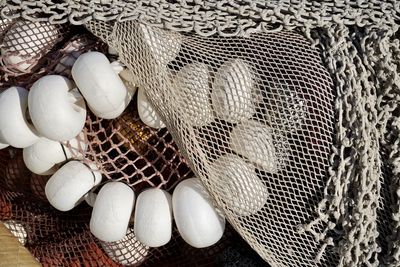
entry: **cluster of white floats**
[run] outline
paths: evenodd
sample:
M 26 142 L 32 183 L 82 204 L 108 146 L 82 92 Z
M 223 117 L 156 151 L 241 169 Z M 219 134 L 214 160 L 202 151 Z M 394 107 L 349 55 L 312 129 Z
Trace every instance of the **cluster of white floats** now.
M 173 218 L 184 241 L 195 247 L 207 247 L 218 241 L 222 236 L 226 221 L 214 207 L 205 189 L 197 178 L 182 181 L 176 188 L 172 197 L 167 192 L 160 189 L 149 189 L 140 193 L 135 203 L 135 194 L 129 186 L 121 182 L 109 182 L 102 187 L 97 196 L 92 192 L 101 182 L 102 176 L 97 166 L 84 164 L 81 157 L 75 158 L 62 142 L 68 141 L 71 147 L 83 151 L 87 149 L 82 131 L 86 116 L 86 105 L 97 116 L 106 119 L 114 119 L 122 113 L 137 90 L 126 86 L 120 76 L 121 66 L 109 62 L 106 56 L 98 52 L 89 52 L 79 56 L 71 65 L 74 82 L 57 75 L 46 76 L 35 82 L 29 92 L 24 88 L 12 87 L 0 93 L 0 148 L 11 146 L 23 148 L 24 161 L 31 171 L 38 174 L 53 174 L 45 188 L 47 198 L 54 207 L 62 211 L 70 210 L 84 200 L 93 207 L 90 229 L 95 236 L 106 242 L 117 241 L 125 237 L 134 210 L 134 231 L 138 240 L 150 247 L 160 247 L 170 241 Z M 241 59 L 231 59 L 222 64 L 212 78 L 210 67 L 203 63 L 190 63 L 183 67 L 174 77 L 171 84 L 176 102 L 173 107 L 187 125 L 196 128 L 208 125 L 217 118 L 236 124 L 229 136 L 229 143 L 232 150 L 242 157 L 232 154 L 223 155 L 212 163 L 210 175 L 226 186 L 221 189 L 226 197 L 227 206 L 238 216 L 248 216 L 261 210 L 266 202 L 268 193 L 265 186 L 256 175 L 255 167 L 270 172 L 276 172 L 277 164 L 271 131 L 267 125 L 252 120 L 259 98 L 256 88 L 254 74 L 250 66 Z M 151 55 L 157 63 L 165 66 L 177 56 L 181 47 L 181 40 L 152 31 L 147 27 L 141 27 L 143 37 L 150 49 Z M 138 88 L 138 113 L 143 122 L 153 128 L 161 128 L 166 126 L 147 100 L 143 90 Z M 60 168 L 59 163 L 71 160 Z
M 225 226 L 225 218 L 213 207 L 211 199 L 198 178 L 187 179 L 179 183 L 175 189 L 172 197 L 168 192 L 155 188 L 148 189 L 140 193 L 135 201 L 135 193 L 129 186 L 124 183 L 116 181 L 106 183 L 97 194 L 89 192 L 101 182 L 101 173 L 91 166 L 86 166 L 77 161 L 69 161 L 50 178 L 45 187 L 45 193 L 51 205 L 60 211 L 69 211 L 84 200 L 93 207 L 90 223 L 90 230 L 99 239 L 108 242 L 113 242 L 123 239 L 126 234 L 134 209 L 134 232 L 137 240 L 149 247 L 157 247 L 167 244 L 171 238 L 173 217 L 181 235 L 188 244 L 200 248 L 212 245 L 222 237 Z
M 74 82 L 60 75 L 52 75 L 44 76 L 34 83 L 29 91 L 20 87 L 12 87 L 5 90 L 0 94 L 0 112 L 5 115 L 0 116 L 0 139 L 3 147 L 9 145 L 19 148 L 25 148 L 33 145 L 43 138 L 58 142 L 71 140 L 77 137 L 84 127 L 87 113 L 85 101 L 93 113 L 102 118 L 111 119 L 118 117 L 124 110 L 129 103 L 134 93 L 127 88 L 119 77 L 114 71 L 106 56 L 98 52 L 89 52 L 80 56 L 73 66 L 72 73 Z
M 86 116 L 86 104 L 94 114 L 101 118 L 110 119 L 118 117 L 126 108 L 135 92 L 126 87 L 104 54 L 96 52 L 90 52 L 80 55 L 72 67 L 73 82 L 59 75 L 45 76 L 34 83 L 29 91 L 20 87 L 11 87 L 0 94 L 0 117 L 0 133 L 1 149 L 9 145 L 23 149 L 24 164 L 33 172 L 42 175 L 52 175 L 45 187 L 45 193 L 51 205 L 61 211 L 71 210 L 84 200 L 93 206 L 90 228 L 92 233 L 101 240 L 108 242 L 121 240 L 126 234 L 133 210 L 135 210 L 134 219 L 134 231 L 138 240 L 149 247 L 158 247 L 168 243 L 171 237 L 173 213 L 179 231 L 186 242 L 195 247 L 207 247 L 217 242 L 222 236 L 226 221 L 214 208 L 208 195 L 198 179 L 194 178 L 181 182 L 175 190 L 172 199 L 168 192 L 158 189 L 148 189 L 139 194 L 135 205 L 135 194 L 129 186 L 121 182 L 108 182 L 100 190 L 98 196 L 91 192 L 102 180 L 102 174 L 94 164 L 84 164 L 81 158 L 72 155 L 71 150 L 62 143 L 68 140 L 71 147 L 85 151 L 87 146 L 83 132 Z M 138 103 L 139 113 L 144 122 L 153 127 L 166 127 L 152 109 L 149 113 L 151 106 L 139 88 Z M 70 160 L 60 168 L 58 164 Z
M 185 241 L 193 247 L 202 248 L 210 246 L 214 244 L 222 237 L 225 226 L 225 218 L 212 206 L 212 200 L 198 178 L 191 178 L 180 182 L 174 191 L 172 196 L 167 192 L 163 190 L 155 188 L 148 189 L 140 193 L 137 198 L 135 203 L 135 194 L 129 186 L 120 182 L 110 182 L 104 185 L 95 198 L 90 225 L 91 232 L 101 240 L 108 242 L 120 240 L 126 235 L 129 223 L 131 219 L 131 214 L 134 209 L 134 232 L 136 239 L 145 245 L 151 247 L 159 247 L 165 245 L 170 241 L 172 232 L 172 223 L 174 219 L 180 234 Z

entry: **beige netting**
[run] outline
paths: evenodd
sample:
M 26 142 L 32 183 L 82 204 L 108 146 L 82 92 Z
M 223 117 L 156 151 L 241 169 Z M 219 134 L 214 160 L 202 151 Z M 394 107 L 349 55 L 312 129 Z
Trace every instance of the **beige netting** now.
M 180 35 L 131 22 L 118 23 L 113 26 L 100 23 L 88 23 L 88 28 L 119 51 L 121 58 L 153 103 L 194 168 L 230 221 L 239 232 L 265 260 L 272 264 L 282 266 L 314 266 L 320 245 L 311 234 L 299 234 L 300 226 L 311 220 L 315 209 L 322 197 L 322 192 L 326 182 L 334 125 L 334 97 L 332 80 L 320 57 L 320 52 L 300 33 L 293 31 L 283 31 L 267 34 L 255 34 L 248 37 L 201 37 Z M 335 262 L 331 252 L 327 251 L 321 259 L 321 265 L 331 264 Z

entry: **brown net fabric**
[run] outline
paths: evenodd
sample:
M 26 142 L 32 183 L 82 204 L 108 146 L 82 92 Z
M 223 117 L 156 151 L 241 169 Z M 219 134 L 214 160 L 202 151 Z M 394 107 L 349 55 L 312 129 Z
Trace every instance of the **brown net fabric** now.
M 173 238 L 166 246 L 155 249 L 146 247 L 135 239 L 133 232 L 130 227 L 127 235 L 123 240 L 113 243 L 101 242 L 91 235 L 88 224 L 90 219 L 91 208 L 84 202 L 71 211 L 63 213 L 52 208 L 47 201 L 44 192 L 44 188 L 49 176 L 41 176 L 32 173 L 24 166 L 21 149 L 7 148 L 0 151 L 0 220 L 6 222 L 7 227 L 21 240 L 34 256 L 45 266 L 211 266 L 215 265 L 216 258 L 225 249 L 233 245 L 241 244 L 246 247 L 244 242 L 233 229 L 229 227 L 221 241 L 212 247 L 204 249 L 193 249 L 180 238 L 176 228 L 173 232 Z M 149 187 L 158 187 L 172 192 L 175 185 L 182 179 L 192 177 L 193 173 L 181 154 L 167 129 L 155 130 L 141 123 L 136 108 L 136 97 L 123 115 L 114 120 L 103 120 L 89 113 L 81 142 L 80 149 L 70 149 L 74 155 L 85 155 L 85 162 L 94 162 L 103 173 L 103 183 L 109 180 L 121 180 L 130 185 L 137 194 L 142 190 Z M 48 74 L 60 74 L 71 78 L 70 70 L 74 61 L 80 54 L 92 50 L 106 52 L 108 46 L 82 28 L 54 26 L 57 30 L 51 43 L 47 43 L 34 58 L 28 57 L 15 65 L 6 60 L 8 53 L 2 53 L 0 88 L 6 88 L 10 86 L 22 86 L 28 88 L 39 78 Z M 19 31 L 17 35 L 7 36 L 5 40 L 20 41 L 21 50 L 12 52 L 12 55 L 32 55 L 22 48 L 36 36 L 29 36 L 22 41 Z M 17 67 L 28 62 L 35 62 L 32 66 L 22 71 Z M 42 24 L 39 28 L 52 28 L 48 32 L 55 33 L 53 27 Z M 14 25 L 26 25 L 26 22 L 14 22 Z M 88 144 L 88 149 L 83 151 L 84 142 Z M 70 147 L 67 141 L 66 146 Z
M 179 153 L 178 149 L 173 141 L 171 136 L 166 129 L 156 130 L 145 125 L 140 119 L 137 113 L 135 104 L 131 104 L 120 117 L 112 121 L 99 119 L 92 116 L 87 120 L 87 137 L 89 141 L 89 148 L 85 158 L 92 159 L 108 179 L 119 180 L 123 180 L 139 191 L 149 187 L 158 187 L 167 190 L 171 190 L 178 181 L 185 178 L 189 178 L 193 175 L 184 159 Z M 131 101 L 136 104 L 136 97 Z

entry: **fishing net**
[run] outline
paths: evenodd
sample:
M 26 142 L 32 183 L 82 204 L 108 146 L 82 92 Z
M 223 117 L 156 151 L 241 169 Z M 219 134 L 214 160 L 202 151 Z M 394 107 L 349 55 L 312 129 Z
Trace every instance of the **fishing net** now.
M 233 229 L 229 228 L 220 242 L 212 247 L 199 250 L 191 249 L 179 236 L 178 230 L 174 230 L 173 237 L 166 247 L 158 249 L 150 248 L 137 241 L 131 227 L 124 239 L 113 243 L 109 243 L 98 240 L 90 234 L 89 223 L 92 208 L 83 203 L 70 212 L 64 213 L 56 211 L 48 203 L 44 190 L 46 183 L 50 176 L 43 176 L 31 173 L 24 163 L 21 149 L 7 148 L 0 151 L 0 176 L 2 180 L 0 187 L 0 218 L 6 226 L 30 251 L 43 266 L 177 266 L 209 266 L 215 264 L 217 255 L 236 244 L 245 244 Z M 68 141 L 64 143 L 65 149 L 75 157 L 83 157 L 85 163 L 95 163 L 103 174 L 104 183 L 109 180 L 122 180 L 138 193 L 147 188 L 156 187 L 171 191 L 180 180 L 192 177 L 193 174 L 167 129 L 156 130 L 141 122 L 137 110 L 135 98 L 121 116 L 114 120 L 103 120 L 89 113 L 83 133 L 78 139 L 79 146 L 71 146 Z M 43 53 L 39 56 L 32 67 L 27 68 L 22 75 L 16 70 L 20 64 L 32 63 L 32 58 L 13 64 L 3 61 L 0 83 L 2 88 L 13 86 L 22 86 L 28 88 L 38 79 L 45 75 L 56 74 L 71 78 L 71 68 L 75 60 L 84 52 L 93 51 L 107 52 L 108 46 L 82 27 L 73 27 L 63 26 L 63 31 L 56 34 L 57 41 L 41 39 L 46 46 Z M 10 39 L 18 40 L 20 47 L 24 47 L 37 37 L 32 36 L 22 39 L 17 36 L 5 35 Z M 24 27 L 30 23 L 17 20 L 9 28 Z M 37 25 L 41 30 L 50 27 L 46 22 Z M 201 261 L 193 262 L 193 258 L 203 257 Z M 1 58 L 7 58 L 10 54 L 2 53 Z M 99 186 L 91 192 L 97 193 Z M 108 54 L 111 60 L 116 57 Z
M 322 197 L 322 192 L 327 179 L 330 149 L 332 143 L 334 116 L 334 96 L 332 79 L 322 63 L 318 49 L 312 47 L 309 41 L 299 33 L 292 31 L 284 31 L 268 34 L 255 34 L 249 37 L 217 37 L 183 36 L 131 22 L 115 24 L 112 37 L 103 37 L 110 40 L 110 45 L 120 51 L 121 59 L 129 68 L 156 107 L 198 174 L 233 225 L 270 263 L 283 264 L 293 261 L 302 266 L 313 263 L 315 256 L 310 252 L 318 250 L 318 244 L 311 234 L 298 235 L 299 225 L 310 220 L 315 208 Z M 89 29 L 102 29 L 101 23 L 89 23 Z M 327 254 L 323 261 L 332 261 L 332 255 Z M 94 30 L 97 36 L 103 36 Z
M 2 14 L 11 19 L 20 17 L 34 21 L 44 17 L 53 23 L 81 24 L 119 53 L 120 61 L 128 68 L 127 77 L 142 89 L 166 125 L 170 136 L 166 138 L 161 130 L 152 133 L 158 138 L 174 141 L 185 159 L 178 156 L 172 166 L 164 169 L 155 158 L 170 159 L 164 152 L 175 148 L 164 144 L 159 149 L 155 144 L 149 154 L 152 171 L 132 173 L 129 166 L 133 166 L 131 153 L 138 153 L 143 148 L 135 143 L 151 141 L 152 131 L 145 133 L 131 117 L 109 122 L 89 117 L 86 129 L 90 149 L 85 153 L 88 160 L 100 163 L 108 179 L 125 179 L 131 186 L 160 186 L 170 190 L 182 176 L 178 175 L 185 163 L 199 177 L 231 225 L 262 258 L 272 266 L 396 266 L 400 264 L 399 235 L 399 156 L 400 102 L 398 68 L 400 60 L 398 33 L 400 17 L 400 3 L 393 0 L 381 1 L 156 1 L 117 1 L 73 1 L 62 3 L 55 1 L 7 1 Z M 120 130 L 128 126 L 136 129 L 134 138 Z M 4 214 L 11 214 L 10 204 L 4 204 Z

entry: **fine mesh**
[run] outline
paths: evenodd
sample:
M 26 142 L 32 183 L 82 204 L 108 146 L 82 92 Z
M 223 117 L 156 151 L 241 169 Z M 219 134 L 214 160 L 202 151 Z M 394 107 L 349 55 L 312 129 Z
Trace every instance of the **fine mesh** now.
M 321 59 L 320 53 L 302 34 L 292 31 L 283 31 L 252 35 L 248 37 L 203 37 L 173 33 L 131 22 L 117 23 L 112 27 L 100 22 L 90 22 L 87 27 L 120 52 L 122 62 L 127 66 L 157 110 L 186 157 L 232 225 L 267 262 L 274 266 L 299 266 L 332 265 L 336 263 L 336 254 L 328 248 L 318 262 L 320 246 L 312 234 L 302 231 L 302 226 L 312 221 L 315 209 L 323 196 L 323 190 L 326 185 L 334 127 L 334 107 L 333 82 Z M 313 229 L 318 233 L 324 230 Z
M 247 246 L 234 230 L 229 226 L 220 242 L 209 248 L 197 250 L 187 245 L 179 235 L 178 231 L 174 228 L 172 239 L 167 245 L 160 248 L 149 248 L 137 241 L 132 231 L 133 221 L 129 227 L 127 235 L 123 240 L 112 243 L 101 242 L 90 233 L 89 222 L 92 208 L 84 202 L 69 212 L 60 212 L 51 207 L 46 198 L 44 188 L 50 176 L 42 176 L 31 173 L 24 165 L 21 149 L 7 148 L 0 151 L 0 218 L 16 237 L 24 244 L 43 266 L 209 266 L 214 264 L 221 253 L 233 245 Z M 89 112 L 83 134 L 79 136 L 78 148 L 72 148 L 68 142 L 62 143 L 75 158 L 85 156 L 84 162 L 97 164 L 103 175 L 103 184 L 110 180 L 118 180 L 130 185 L 137 195 L 145 188 L 156 187 L 172 192 L 176 184 L 183 179 L 192 177 L 193 173 L 180 152 L 171 135 L 167 129 L 155 130 L 142 123 L 137 113 L 136 97 L 120 117 L 114 120 L 103 120 Z M 58 36 L 57 43 L 42 47 L 47 55 L 39 59 L 34 68 L 29 68 L 25 74 L 21 74 L 16 68 L 30 59 L 17 64 L 1 64 L 1 70 L 7 74 L 0 77 L 0 88 L 11 86 L 23 86 L 28 89 L 39 78 L 49 74 L 58 74 L 71 78 L 71 67 L 80 54 L 89 51 L 98 51 L 106 53 L 108 46 L 89 33 L 84 28 L 63 26 L 63 33 Z M 8 31 L 7 39 L 19 39 Z M 95 194 L 101 187 L 92 190 Z M 32 40 L 38 36 L 27 36 Z M 112 60 L 116 56 L 108 55 Z M 21 40 L 23 48 L 25 42 Z

